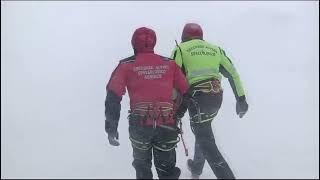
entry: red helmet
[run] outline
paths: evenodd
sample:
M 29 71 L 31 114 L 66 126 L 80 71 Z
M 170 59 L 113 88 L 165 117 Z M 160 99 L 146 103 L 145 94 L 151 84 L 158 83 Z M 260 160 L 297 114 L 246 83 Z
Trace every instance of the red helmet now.
M 155 32 L 151 29 L 145 27 L 141 27 L 141 28 L 136 29 L 132 37 L 131 43 L 135 52 L 139 53 L 140 52 L 153 52 L 154 47 L 156 43 L 156 36 Z
M 184 27 L 181 39 L 183 43 L 184 42 L 192 39 L 203 39 L 203 32 L 201 26 L 195 23 L 187 23 Z

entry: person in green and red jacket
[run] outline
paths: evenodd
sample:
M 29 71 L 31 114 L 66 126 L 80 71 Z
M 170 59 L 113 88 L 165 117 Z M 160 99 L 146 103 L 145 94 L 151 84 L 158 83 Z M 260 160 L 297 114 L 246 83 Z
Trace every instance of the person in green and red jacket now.
M 199 24 L 189 23 L 184 26 L 182 37 L 182 43 L 178 44 L 174 50 L 172 56 L 175 61 L 182 69 L 187 78 L 190 88 L 187 95 L 184 96 L 181 107 L 186 107 L 177 112 L 177 118 L 182 118 L 188 108 L 191 127 L 195 137 L 195 150 L 194 159 L 188 159 L 187 165 L 194 178 L 198 178 L 201 174 L 206 159 L 217 178 L 228 179 L 234 179 L 235 177 L 230 167 L 217 148 L 212 130 L 211 123 L 214 118 L 220 109 L 223 97 L 223 90 L 220 82 L 222 77 L 221 74 L 228 79 L 236 99 L 236 112 L 241 119 L 248 110 L 245 93 L 239 76 L 233 64 L 221 47 L 211 44 L 203 40 L 203 31 Z

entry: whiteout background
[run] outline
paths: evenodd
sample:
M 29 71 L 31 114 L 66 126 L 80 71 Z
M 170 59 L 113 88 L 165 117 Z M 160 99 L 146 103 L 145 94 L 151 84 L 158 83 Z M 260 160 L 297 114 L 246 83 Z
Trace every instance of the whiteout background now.
M 156 31 L 158 39 L 155 51 L 160 54 L 169 56 L 174 46 L 174 39 L 180 40 L 183 25 L 187 22 L 196 22 L 203 26 L 205 39 L 223 47 L 230 56 L 239 72 L 248 96 L 249 110 L 243 120 L 237 117 L 235 111 L 235 100 L 227 80 L 222 80 L 225 91 L 222 107 L 212 126 L 220 149 L 238 178 L 319 178 L 319 110 L 319 77 L 319 50 L 319 2 L 142 2 L 1 2 L 1 178 L 135 178 L 135 172 L 132 166 L 132 150 L 128 137 L 127 113 L 129 101 L 127 95 L 123 98 L 119 130 L 121 147 L 113 147 L 108 144 L 104 130 L 104 113 L 105 85 L 119 60 L 133 54 L 130 42 L 133 31 L 140 26 L 148 26 Z M 177 149 L 177 164 L 182 170 L 181 178 L 189 178 L 190 174 L 185 167 L 186 159 L 181 142 Z M 185 138 L 192 156 L 194 139 L 186 115 L 184 119 Z M 202 178 L 216 178 L 206 163 Z

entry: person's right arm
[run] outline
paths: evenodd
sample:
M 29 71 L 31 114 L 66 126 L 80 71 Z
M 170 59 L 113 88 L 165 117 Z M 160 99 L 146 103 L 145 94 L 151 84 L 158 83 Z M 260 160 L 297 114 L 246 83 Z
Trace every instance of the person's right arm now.
M 240 77 L 234 66 L 232 62 L 225 53 L 223 49 L 219 48 L 220 49 L 221 59 L 219 70 L 221 74 L 223 74 L 224 77 L 228 78 L 228 80 L 232 89 L 234 94 L 237 101 L 236 108 L 237 113 L 241 119 L 247 111 L 248 109 L 248 105 L 246 101 L 246 97 L 244 91 L 240 78 Z
M 181 119 L 184 115 L 187 110 L 189 102 L 189 98 L 188 93 L 189 86 L 186 78 L 179 66 L 175 64 L 174 66 L 175 68 L 174 83 L 174 87 L 179 93 L 182 97 L 182 99 L 181 103 L 178 108 L 176 112 L 176 118 Z
M 118 131 L 117 131 L 119 119 L 120 117 L 121 105 L 120 103 L 122 99 L 122 97 L 125 93 L 126 81 L 126 76 L 125 67 L 119 63 L 119 64 L 113 72 L 107 85 L 106 88 L 107 93 L 105 101 L 105 130 L 108 135 L 109 143 L 116 146 L 120 144 L 114 139 L 118 139 Z

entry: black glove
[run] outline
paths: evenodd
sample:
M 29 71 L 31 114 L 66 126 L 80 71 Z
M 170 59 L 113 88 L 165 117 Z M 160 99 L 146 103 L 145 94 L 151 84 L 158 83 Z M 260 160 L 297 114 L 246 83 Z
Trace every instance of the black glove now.
M 176 113 L 178 112 L 176 112 L 173 117 L 173 118 L 178 124 L 180 122 L 183 116 L 184 115 L 180 115 L 180 116 Z M 181 116 L 182 116 L 182 117 L 181 118 Z
M 108 135 L 109 144 L 113 146 L 118 146 L 121 144 L 118 142 L 119 136 L 118 132 L 113 133 L 109 132 Z
M 108 139 L 110 144 L 114 146 L 118 146 L 120 145 L 118 141 L 117 141 L 119 137 L 119 135 L 117 131 L 117 128 L 115 124 L 110 122 L 111 121 L 105 121 L 105 130 L 108 135 Z
M 244 97 L 243 99 L 239 99 L 236 104 L 236 108 L 237 116 L 238 114 L 241 119 L 246 113 L 248 109 L 248 105 Z
M 122 97 L 117 96 L 113 91 L 108 90 L 105 102 L 105 118 L 106 116 L 105 123 L 105 130 L 108 135 L 108 139 L 110 144 L 114 146 L 118 146 L 120 145 L 118 141 L 118 134 L 117 129 L 120 116 L 120 112 L 121 108 L 120 102 Z
M 189 103 L 190 99 L 189 94 L 187 93 L 185 93 L 182 98 L 182 101 L 175 114 L 175 119 L 177 120 L 181 120 L 183 117 L 185 113 L 186 112 L 190 102 Z

